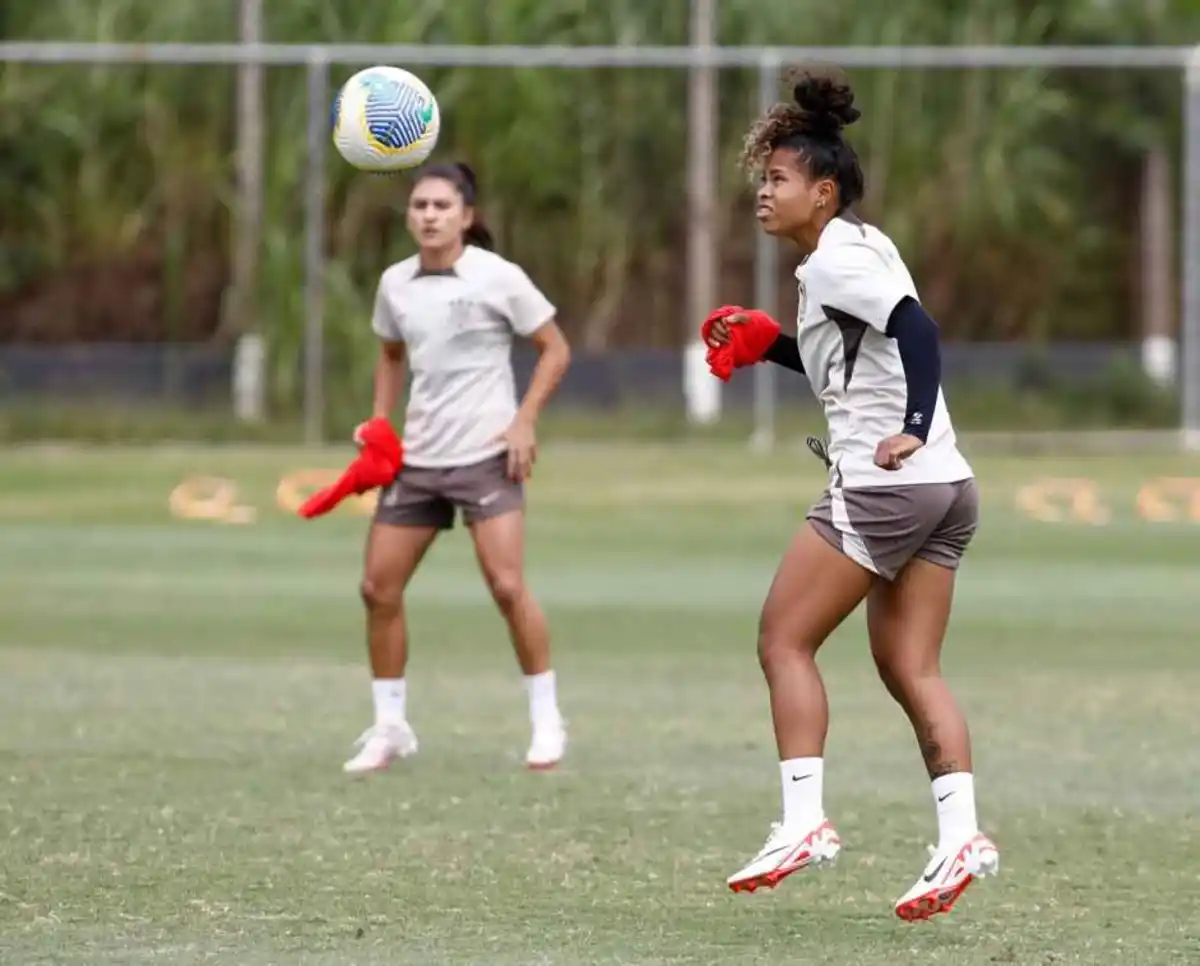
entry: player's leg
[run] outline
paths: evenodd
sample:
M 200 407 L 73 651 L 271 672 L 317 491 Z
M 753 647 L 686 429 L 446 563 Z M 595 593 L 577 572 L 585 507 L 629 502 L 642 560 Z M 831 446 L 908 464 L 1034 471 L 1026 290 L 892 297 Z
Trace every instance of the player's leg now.
M 343 767 L 348 774 L 359 774 L 385 769 L 396 757 L 406 757 L 417 751 L 417 739 L 407 719 L 407 682 L 405 677 L 408 653 L 407 632 L 404 610 L 404 593 L 416 569 L 439 532 L 452 524 L 452 507 L 422 490 L 420 476 L 430 471 L 406 470 L 398 481 L 383 494 L 367 538 L 360 592 L 366 612 L 368 652 L 371 672 L 374 721 L 358 740 L 358 751 Z
M 879 582 L 868 596 L 868 623 L 872 652 L 882 681 L 911 721 L 930 781 L 939 824 L 939 841 L 922 876 L 897 904 L 897 914 L 911 921 L 949 910 L 975 876 L 988 874 L 998 869 L 998 854 L 992 842 L 980 834 L 976 813 L 970 739 L 967 721 L 941 674 L 941 651 L 951 612 L 957 565 L 973 534 L 977 522 L 978 500 L 974 482 L 953 485 L 954 499 L 944 517 L 915 558 L 905 565 L 892 583 Z
M 504 456 L 475 466 L 456 470 L 453 485 L 446 491 L 461 509 L 472 536 L 479 565 L 491 595 L 507 625 L 511 641 L 526 684 L 532 735 L 525 762 L 532 769 L 553 768 L 565 754 L 567 735 L 557 698 L 556 675 L 551 663 L 549 622 L 525 579 L 525 520 L 523 488 L 506 477 Z
M 758 641 L 759 659 L 768 685 L 773 723 L 780 762 L 783 814 L 757 856 L 726 881 L 734 891 L 753 891 L 761 886 L 771 887 L 795 871 L 833 859 L 840 849 L 840 838 L 826 818 L 823 803 L 823 757 L 828 724 L 828 701 L 815 657 L 823 642 L 866 596 L 875 575 L 840 549 L 841 537 L 818 519 L 820 506 L 827 504 L 827 497 L 797 534 L 776 573 L 761 614 Z

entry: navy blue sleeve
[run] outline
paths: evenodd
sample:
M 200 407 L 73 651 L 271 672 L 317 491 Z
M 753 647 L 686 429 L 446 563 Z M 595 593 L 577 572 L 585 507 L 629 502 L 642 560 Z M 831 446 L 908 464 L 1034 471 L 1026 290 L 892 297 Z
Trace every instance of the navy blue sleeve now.
M 763 356 L 764 360 L 772 362 L 803 375 L 804 369 L 799 352 L 796 338 L 781 333 Z
M 886 335 L 896 341 L 904 371 L 907 385 L 907 401 L 903 433 L 926 441 L 936 406 L 941 380 L 941 365 L 939 331 L 937 324 L 913 297 L 905 297 L 894 308 L 888 320 Z

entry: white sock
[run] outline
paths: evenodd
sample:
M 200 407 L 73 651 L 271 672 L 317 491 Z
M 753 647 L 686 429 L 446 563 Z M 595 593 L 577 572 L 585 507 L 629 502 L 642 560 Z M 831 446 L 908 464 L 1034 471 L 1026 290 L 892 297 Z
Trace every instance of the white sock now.
M 539 674 L 528 675 L 524 678 L 529 700 L 530 719 L 534 727 L 558 724 L 561 720 L 557 700 L 555 671 L 549 670 Z
M 932 787 L 939 824 L 939 847 L 944 846 L 950 847 L 960 845 L 978 834 L 973 775 L 967 772 L 957 772 L 932 780 Z
M 398 724 L 406 721 L 406 682 L 404 678 L 395 679 L 374 679 L 372 683 L 372 692 L 376 724 Z
M 825 818 L 822 801 L 823 791 L 823 759 L 819 757 L 789 759 L 780 762 L 783 808 L 783 825 L 797 830 L 810 831 L 821 824 Z

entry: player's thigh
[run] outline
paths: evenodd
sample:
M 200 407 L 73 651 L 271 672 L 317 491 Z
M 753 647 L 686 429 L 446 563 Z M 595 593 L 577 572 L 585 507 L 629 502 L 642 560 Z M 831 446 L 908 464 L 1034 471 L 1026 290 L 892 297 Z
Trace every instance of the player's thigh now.
M 952 607 L 956 572 L 977 527 L 979 506 L 978 489 L 973 479 L 955 483 L 927 485 L 905 488 L 910 512 L 930 525 L 927 533 L 891 581 L 881 581 L 868 597 L 868 628 L 873 656 L 886 677 L 936 672 Z
M 468 523 L 480 569 L 488 586 L 496 597 L 512 597 L 520 592 L 524 584 L 525 516 L 523 510 L 516 509 L 497 515 L 491 515 Z
M 453 507 L 435 491 L 438 471 L 407 468 L 381 494 L 367 538 L 364 554 L 363 595 L 372 600 L 397 599 L 407 586 L 421 561 L 439 533 L 453 526 Z
M 442 529 L 434 526 L 380 523 L 377 519 L 371 525 L 365 546 L 362 585 L 362 595 L 372 602 L 398 602 L 420 563 Z
M 809 522 L 798 531 L 779 565 L 763 607 L 760 622 L 760 650 L 781 646 L 791 646 L 815 653 L 824 641 L 858 605 L 868 592 L 875 577 L 872 573 L 847 555 Z
M 867 618 L 871 650 L 876 664 L 886 679 L 913 677 L 939 672 L 941 652 L 952 609 L 956 574 L 955 570 L 916 556 L 892 582 L 878 582 L 868 595 Z

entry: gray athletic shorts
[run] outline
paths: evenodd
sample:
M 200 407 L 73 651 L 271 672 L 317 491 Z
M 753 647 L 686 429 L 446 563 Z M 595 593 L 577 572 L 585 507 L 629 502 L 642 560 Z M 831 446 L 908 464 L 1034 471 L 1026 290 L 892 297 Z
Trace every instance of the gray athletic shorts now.
M 866 488 L 850 489 L 830 486 L 806 516 L 815 530 L 834 547 L 864 567 L 889 581 L 893 580 L 910 560 L 919 558 L 950 569 L 956 569 L 977 529 L 979 514 L 979 492 L 974 478 L 957 482 L 909 485 L 892 488 Z
M 482 462 L 461 467 L 441 468 L 404 467 L 394 482 L 381 492 L 374 518 L 376 522 L 392 526 L 431 527 L 446 530 L 453 528 L 456 510 L 460 511 L 464 521 L 470 523 L 524 509 L 524 487 L 507 477 L 507 453 L 502 453 Z

